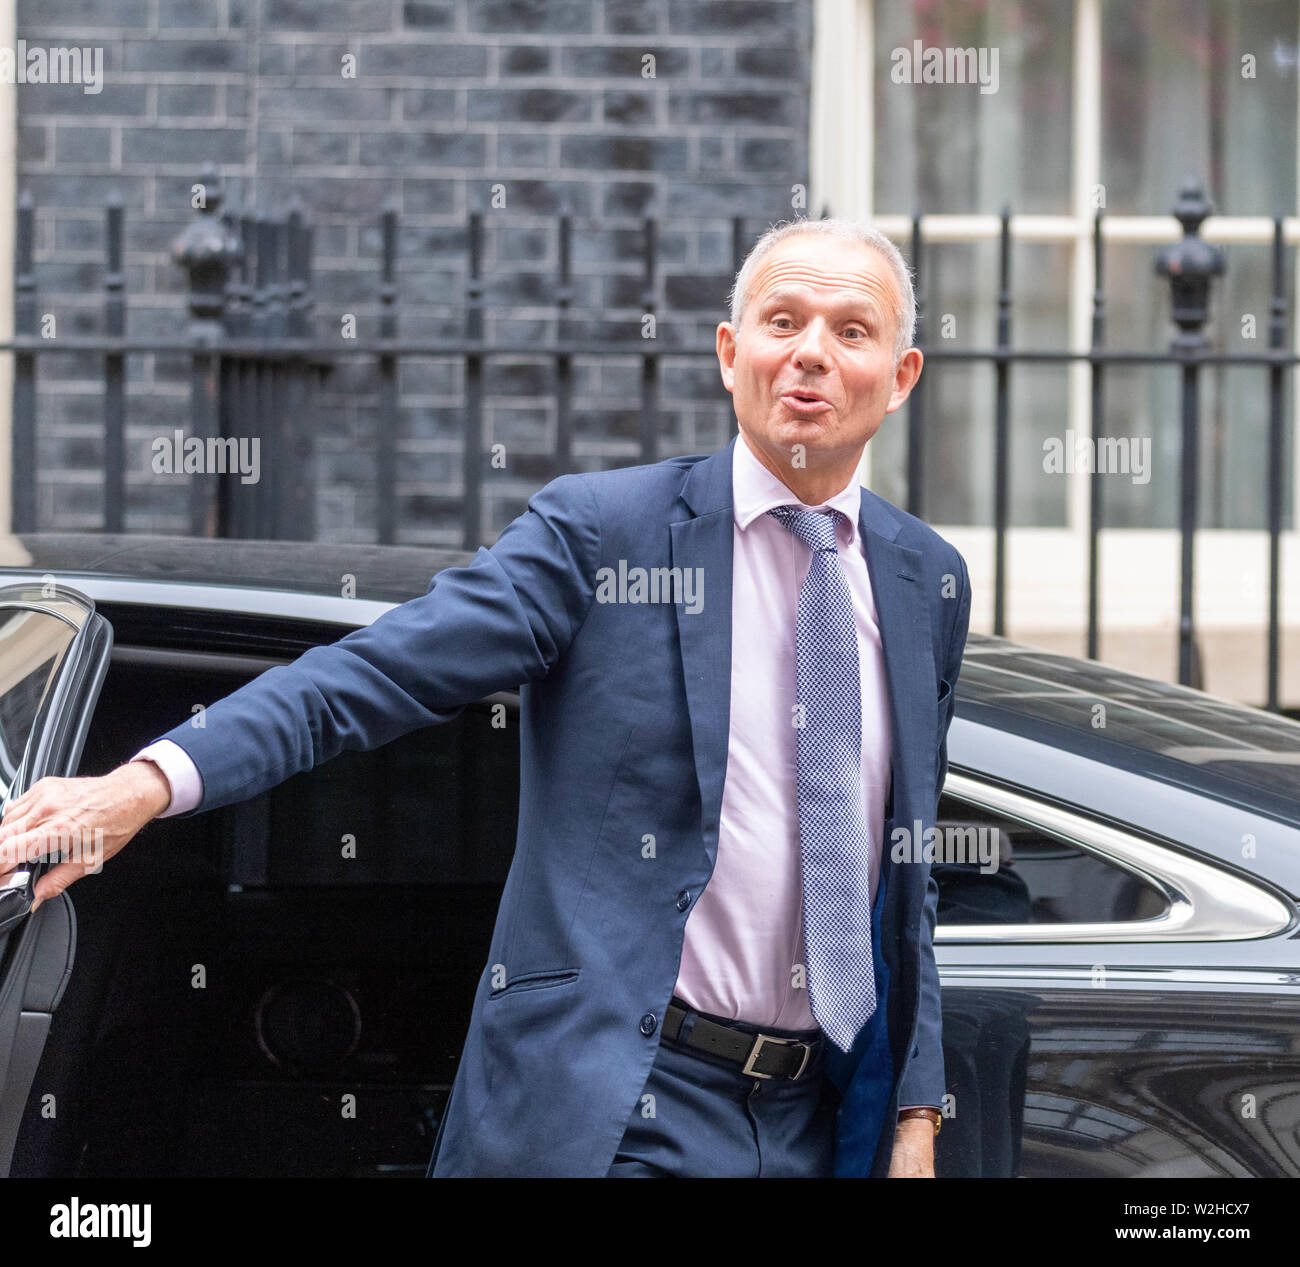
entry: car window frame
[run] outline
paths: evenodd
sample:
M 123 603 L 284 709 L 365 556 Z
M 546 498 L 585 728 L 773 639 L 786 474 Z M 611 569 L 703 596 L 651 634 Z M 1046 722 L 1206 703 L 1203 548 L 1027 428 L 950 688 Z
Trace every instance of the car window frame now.
M 1273 937 L 1289 930 L 1296 921 L 1295 909 L 1272 891 L 1231 870 L 1181 852 L 1138 833 L 1097 821 L 1080 811 L 1044 801 L 1029 790 L 986 781 L 974 772 L 950 768 L 941 793 L 957 801 L 1016 821 L 1130 873 L 1162 895 L 1167 904 L 1164 914 L 1147 919 L 1101 922 L 990 924 L 935 924 L 934 941 L 936 947 L 969 944 L 1077 944 L 1163 942 L 1242 941 Z

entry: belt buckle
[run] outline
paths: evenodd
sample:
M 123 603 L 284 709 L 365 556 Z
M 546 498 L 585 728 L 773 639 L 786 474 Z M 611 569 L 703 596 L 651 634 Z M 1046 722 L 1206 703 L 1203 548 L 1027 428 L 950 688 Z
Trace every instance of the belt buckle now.
M 760 1072 L 754 1067 L 754 1063 L 761 1053 L 764 1043 L 774 1043 L 786 1046 L 799 1046 L 803 1048 L 803 1059 L 797 1071 L 788 1079 L 795 1082 L 804 1074 L 811 1058 L 812 1046 L 803 1040 L 787 1039 L 760 1033 L 755 1036 L 754 1043 L 741 1072 L 746 1075 L 771 1080 L 778 1075 Z

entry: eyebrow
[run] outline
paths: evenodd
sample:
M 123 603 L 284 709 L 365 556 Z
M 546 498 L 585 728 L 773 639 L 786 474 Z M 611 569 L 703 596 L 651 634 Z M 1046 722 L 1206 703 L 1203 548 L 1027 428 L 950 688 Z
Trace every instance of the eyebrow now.
M 773 305 L 782 306 L 788 303 L 807 302 L 807 291 L 803 288 L 784 287 L 776 290 L 759 302 L 759 311 L 766 311 Z M 881 316 L 879 308 L 875 301 L 865 295 L 835 300 L 833 306 L 838 310 L 854 308 L 864 310 L 874 319 L 879 321 Z

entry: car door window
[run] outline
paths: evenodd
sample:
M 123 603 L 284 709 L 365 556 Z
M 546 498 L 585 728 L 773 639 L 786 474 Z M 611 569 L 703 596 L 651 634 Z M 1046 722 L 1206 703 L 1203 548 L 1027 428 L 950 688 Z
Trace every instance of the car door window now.
M 1090 924 L 1153 919 L 1164 913 L 1167 904 L 1162 894 L 1139 876 L 1029 823 L 945 794 L 940 803 L 931 872 L 939 887 L 938 919 L 939 925 L 972 925 Z
M 60 617 L 44 611 L 14 607 L 0 609 L 0 797 L 7 799 L 39 714 L 64 655 L 76 635 L 76 628 Z
M 939 892 L 936 943 L 1096 943 L 1162 940 L 1240 940 L 1273 936 L 1290 926 L 1292 907 L 1247 872 L 1200 857 L 1167 840 L 1149 837 L 1089 812 L 1043 799 L 1031 790 L 988 781 L 970 773 L 949 770 L 935 828 L 926 831 L 919 861 L 928 862 Z M 918 856 L 905 831 L 890 843 L 894 862 Z

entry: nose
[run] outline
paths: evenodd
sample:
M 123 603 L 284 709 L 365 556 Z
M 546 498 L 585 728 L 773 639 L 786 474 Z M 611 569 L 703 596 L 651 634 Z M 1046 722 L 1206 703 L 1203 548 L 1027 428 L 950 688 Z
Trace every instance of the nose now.
M 794 363 L 801 371 L 825 370 L 827 357 L 825 342 L 827 331 L 825 322 L 820 318 L 816 318 L 807 324 L 794 350 Z

